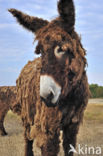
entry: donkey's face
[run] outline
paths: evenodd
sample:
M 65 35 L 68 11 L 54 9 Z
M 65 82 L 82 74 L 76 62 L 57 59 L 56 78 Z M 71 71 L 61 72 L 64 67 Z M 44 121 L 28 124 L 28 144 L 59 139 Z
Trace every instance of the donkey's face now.
M 84 70 L 84 63 L 82 57 L 79 52 L 78 49 L 80 50 L 80 45 L 77 45 L 78 41 L 77 42 L 74 38 L 73 40 L 70 35 L 61 28 L 57 26 L 57 25 L 51 28 L 51 26 L 52 22 L 49 27 L 49 25 L 39 32 L 37 38 L 39 39 L 39 43 L 36 50 L 37 50 L 38 53 L 40 50 L 42 57 L 42 66 L 40 80 L 40 95 L 44 101 L 45 101 L 48 106 L 53 106 L 57 105 L 60 99 L 66 97 L 81 78 L 82 74 Z M 83 54 L 84 52 L 81 46 L 82 52 Z
M 45 20 L 34 17 L 30 17 L 29 15 L 24 14 L 18 10 L 12 9 L 9 10 L 17 19 L 19 23 L 36 34 L 36 39 L 38 40 L 38 44 L 36 48 L 36 53 L 39 54 L 41 53 L 42 65 L 40 79 L 40 95 L 47 105 L 48 106 L 56 106 L 61 98 L 65 98 L 70 92 L 73 88 L 81 79 L 84 70 L 85 64 L 85 52 L 80 43 L 79 37 L 77 35 L 74 31 L 75 16 L 74 9 L 73 1 L 71 0 L 59 0 L 58 5 L 59 17 L 51 22 L 49 22 Z

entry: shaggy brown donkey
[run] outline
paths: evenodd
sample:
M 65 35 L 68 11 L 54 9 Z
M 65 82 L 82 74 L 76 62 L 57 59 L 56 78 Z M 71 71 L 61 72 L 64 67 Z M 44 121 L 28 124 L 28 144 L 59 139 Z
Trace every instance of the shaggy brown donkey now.
M 17 113 L 17 110 L 13 107 L 15 107 L 16 93 L 16 87 L 14 86 L 9 87 L 7 86 L 2 86 L 4 87 L 0 87 L 0 135 L 5 136 L 3 135 L 7 135 L 6 130 L 5 132 L 4 124 L 3 126 L 4 119 L 7 113 L 11 108 L 13 110 L 14 108 Z M 16 106 L 17 108 L 17 103 Z
M 64 131 L 63 132 L 63 144 L 65 156 L 73 156 L 73 152 L 69 152 L 71 145 L 75 147 L 76 143 L 76 137 L 78 132 L 79 126 L 83 118 L 83 114 L 87 104 L 88 103 L 89 91 L 86 73 L 85 68 L 87 63 L 85 57 L 86 53 L 81 43 L 80 37 L 78 35 L 75 31 L 74 27 L 75 23 L 75 12 L 74 5 L 72 0 L 59 0 L 58 4 L 58 8 L 59 16 L 55 19 L 50 22 L 36 17 L 32 17 L 21 12 L 15 9 L 8 10 L 16 17 L 18 22 L 27 29 L 35 33 L 38 44 L 35 51 L 36 54 L 41 54 L 41 56 L 33 61 L 29 62 L 22 70 L 20 75 L 17 81 L 17 103 L 19 103 L 21 107 L 21 116 L 25 129 L 25 156 L 33 156 L 32 145 L 35 138 L 37 145 L 41 148 L 41 152 L 42 156 L 57 156 L 59 149 L 59 138 L 60 130 Z

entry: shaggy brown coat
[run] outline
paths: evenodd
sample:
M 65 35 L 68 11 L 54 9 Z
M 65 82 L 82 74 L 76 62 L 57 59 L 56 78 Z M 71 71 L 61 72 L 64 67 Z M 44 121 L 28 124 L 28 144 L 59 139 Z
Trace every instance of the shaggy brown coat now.
M 76 142 L 76 138 L 78 131 L 79 126 L 83 118 L 83 114 L 87 104 L 88 103 L 89 91 L 88 83 L 85 68 L 87 63 L 85 57 L 86 53 L 81 43 L 80 38 L 74 29 L 75 19 L 75 12 L 74 5 L 72 0 L 59 0 L 58 7 L 59 17 L 54 20 L 50 22 L 36 17 L 32 17 L 21 12 L 15 9 L 8 10 L 17 18 L 17 21 L 27 29 L 35 33 L 36 35 L 36 39 L 39 41 L 35 52 L 38 54 L 42 53 L 40 57 L 30 62 L 23 68 L 19 77 L 17 80 L 17 103 L 20 104 L 21 110 L 21 116 L 25 130 L 25 144 L 26 142 L 25 151 L 25 156 L 33 156 L 32 146 L 34 138 L 36 139 L 37 145 L 41 148 L 42 156 L 57 156 L 59 149 L 59 138 L 60 130 L 64 131 L 63 132 L 63 144 L 65 156 L 73 156 L 73 152 L 69 153 L 71 143 L 75 148 Z M 62 91 L 60 99 L 58 105 L 56 103 L 54 107 L 46 107 L 51 105 L 46 103 L 42 101 L 40 97 L 40 78 L 42 74 L 52 76 L 57 83 L 62 87 Z M 56 46 L 59 46 L 60 50 L 58 53 L 62 51 L 64 54 L 59 60 L 54 54 L 54 50 Z
M 83 114 L 87 104 L 88 100 L 88 95 L 89 91 L 87 83 L 87 79 L 84 72 L 81 82 L 77 85 L 72 94 L 73 97 L 69 97 L 65 100 L 65 105 L 61 105 L 61 107 L 50 108 L 45 105 L 44 102 L 41 101 L 40 96 L 40 82 L 39 84 L 40 79 L 41 63 L 41 58 L 38 58 L 33 61 L 29 61 L 28 63 L 23 69 L 17 81 L 17 89 L 18 87 L 17 94 L 17 102 L 22 104 L 21 105 L 21 115 L 25 129 L 25 136 L 30 140 L 36 139 L 37 143 L 37 144 L 41 149 L 45 147 L 45 151 L 43 150 L 42 149 L 43 155 L 44 156 L 52 156 L 56 155 L 58 153 L 59 149 L 59 140 L 58 135 L 59 137 L 60 130 L 65 129 L 66 125 L 69 125 L 67 132 L 70 136 L 68 137 L 73 137 L 71 135 L 77 134 L 80 122 L 82 121 Z M 70 143 L 72 144 L 71 139 L 69 138 L 70 139 Z M 67 102 L 68 104 L 67 106 L 66 104 Z M 75 128 L 76 125 L 76 130 Z M 55 154 L 54 153 L 55 150 Z
M 3 126 L 4 119 L 7 113 L 10 109 L 13 110 L 14 108 L 14 113 L 16 111 L 17 113 L 17 105 L 16 100 L 15 102 L 16 98 L 16 87 L 14 86 L 8 87 L 10 86 L 2 86 L 4 87 L 0 87 L 0 135 L 7 135 L 7 132 L 5 131 L 4 124 Z M 15 103 L 16 103 L 16 107 L 15 108 Z

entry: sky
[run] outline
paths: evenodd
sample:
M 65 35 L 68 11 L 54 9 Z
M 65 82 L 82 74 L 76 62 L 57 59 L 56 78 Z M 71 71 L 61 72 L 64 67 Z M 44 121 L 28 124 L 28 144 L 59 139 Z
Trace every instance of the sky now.
M 48 20 L 51 20 L 58 16 L 57 7 L 57 0 L 47 1 L 49 0 L 28 0 L 30 1 L 24 0 L 0 0 L 0 86 L 9 85 L 14 85 L 16 84 L 16 80 L 18 77 L 24 65 L 30 60 L 32 60 L 38 56 L 34 54 L 36 42 L 35 44 L 34 41 L 35 35 L 30 32 L 24 29 L 17 23 L 15 19 L 7 10 L 10 8 L 15 8 L 33 16 L 37 16 Z M 92 0 L 94 1 L 86 0 L 74 0 L 76 11 L 76 23 L 75 28 L 78 33 L 78 34 L 82 36 L 82 42 L 84 47 L 87 51 L 87 55 L 88 65 L 87 69 L 88 80 L 90 84 L 92 83 L 96 83 L 103 86 L 103 51 L 102 53 L 103 45 L 103 40 L 102 42 L 103 36 L 103 0 Z

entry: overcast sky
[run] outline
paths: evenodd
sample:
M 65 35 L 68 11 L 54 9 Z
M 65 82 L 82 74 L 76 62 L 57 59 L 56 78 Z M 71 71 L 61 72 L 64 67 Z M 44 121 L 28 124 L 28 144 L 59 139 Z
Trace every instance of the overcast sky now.
M 28 14 L 44 18 L 50 20 L 58 16 L 56 2 L 57 4 L 57 0 L 28 0 L 30 1 L 24 0 L 0 0 L 0 85 L 15 85 L 16 80 L 22 68 L 28 61 L 28 60 L 32 60 L 36 57 L 34 53 L 35 49 L 35 44 L 33 44 L 34 39 L 34 35 L 21 27 L 7 10 L 9 8 L 15 8 L 20 10 Z M 103 0 L 74 0 L 76 9 L 76 27 L 75 27 L 77 32 L 82 35 L 82 42 L 87 52 L 88 67 L 87 70 L 89 83 L 98 83 L 99 85 L 103 85 L 103 49 Z

